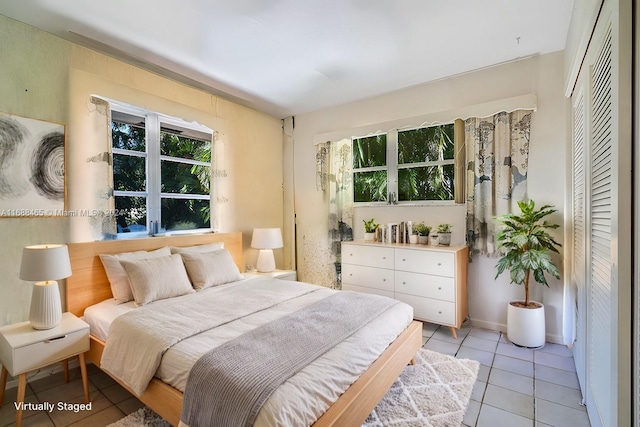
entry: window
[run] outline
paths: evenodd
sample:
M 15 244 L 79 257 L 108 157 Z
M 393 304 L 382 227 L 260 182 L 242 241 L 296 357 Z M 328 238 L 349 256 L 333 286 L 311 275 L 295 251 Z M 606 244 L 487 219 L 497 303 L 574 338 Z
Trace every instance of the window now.
M 192 124 L 170 117 L 136 108 L 111 104 L 112 112 L 111 130 L 112 134 L 113 178 L 117 228 L 118 234 L 129 233 L 143 234 L 181 230 L 195 230 L 210 229 L 210 204 L 212 131 L 206 127 Z
M 352 142 L 353 156 L 354 202 L 368 203 L 377 202 L 397 203 L 395 202 L 454 201 L 455 163 L 454 156 L 455 150 L 454 123 L 441 125 L 407 130 L 393 130 L 387 133 L 361 138 L 354 138 Z

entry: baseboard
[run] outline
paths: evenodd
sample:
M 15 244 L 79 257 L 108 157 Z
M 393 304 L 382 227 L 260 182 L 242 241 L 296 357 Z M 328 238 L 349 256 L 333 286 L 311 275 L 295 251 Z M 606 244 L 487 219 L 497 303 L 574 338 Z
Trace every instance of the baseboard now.
M 507 330 L 506 324 L 502 324 L 478 320 L 471 318 L 470 320 L 471 326 L 490 330 L 502 332 L 506 334 Z
M 479 320 L 474 319 L 470 319 L 470 322 L 473 327 L 476 327 L 495 331 L 499 331 L 506 334 L 507 330 L 507 325 L 505 324 L 496 323 Z M 563 338 L 561 335 L 549 334 L 545 334 L 545 341 L 551 343 L 563 345 Z
M 38 380 L 59 373 L 63 372 L 63 367 L 62 362 L 50 365 L 49 365 L 34 372 L 27 374 L 27 381 L 30 382 Z M 15 379 L 8 380 L 5 389 L 7 390 L 18 386 L 18 378 L 13 378 Z M 70 370 L 74 368 L 79 367 L 79 363 L 78 358 L 70 358 L 68 364 Z

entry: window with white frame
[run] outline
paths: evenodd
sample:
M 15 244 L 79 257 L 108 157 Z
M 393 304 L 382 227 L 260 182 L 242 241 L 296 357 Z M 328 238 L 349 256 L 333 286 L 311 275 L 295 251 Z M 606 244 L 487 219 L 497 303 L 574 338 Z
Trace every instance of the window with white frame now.
M 454 201 L 455 165 L 454 123 L 401 130 L 395 129 L 383 134 L 352 139 L 353 161 L 354 203 L 372 203 L 381 202 L 392 203 L 436 201 Z
M 129 233 L 160 233 L 178 230 L 197 230 L 210 229 L 211 199 L 210 201 L 212 148 L 213 131 L 209 128 L 153 112 L 126 106 L 111 104 L 111 120 L 114 194 L 118 235 Z

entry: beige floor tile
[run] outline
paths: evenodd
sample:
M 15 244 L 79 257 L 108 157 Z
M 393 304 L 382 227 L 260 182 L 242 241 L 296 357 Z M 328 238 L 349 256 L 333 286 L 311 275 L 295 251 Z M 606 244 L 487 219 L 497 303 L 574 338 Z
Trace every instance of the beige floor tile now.
M 99 412 L 113 405 L 101 392 L 95 391 L 91 397 L 91 410 L 82 409 L 79 407 L 69 406 L 55 410 L 49 414 L 57 427 L 63 427 L 79 421 Z M 84 404 L 84 397 L 77 398 L 63 401 L 67 404 L 70 405 L 78 404 L 76 405 Z
M 531 396 L 534 396 L 534 378 L 521 375 L 495 368 L 492 368 L 488 383 Z
M 587 413 L 584 411 L 573 409 L 560 404 L 540 399 L 536 399 L 537 417 L 538 421 L 557 427 L 591 427 Z
M 534 423 L 531 419 L 485 404 L 481 408 L 476 427 L 533 427 Z
M 577 410 L 586 411 L 586 406 L 581 405 L 582 397 L 580 390 L 539 380 L 535 380 L 535 397 L 563 405 Z
M 534 400 L 533 396 L 520 393 L 490 384 L 488 384 L 483 401 L 483 403 L 515 414 L 533 420 L 534 418 Z

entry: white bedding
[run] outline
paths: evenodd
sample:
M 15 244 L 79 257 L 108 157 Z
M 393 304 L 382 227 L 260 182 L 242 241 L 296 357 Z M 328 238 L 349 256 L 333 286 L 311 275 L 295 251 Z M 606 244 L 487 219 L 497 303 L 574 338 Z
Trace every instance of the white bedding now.
M 121 304 L 116 303 L 115 298 L 111 298 L 86 308 L 84 314 L 83 319 L 89 324 L 91 334 L 102 341 L 106 342 L 108 334 L 109 328 L 114 319 L 123 314 L 136 308 L 134 300 Z M 230 286 L 248 280 L 252 280 L 257 278 L 257 276 L 244 276 L 244 280 L 221 286 Z
M 293 376 L 274 392 L 261 410 L 255 425 L 260 426 L 308 425 L 315 421 L 384 350 L 393 339 L 408 326 L 413 316 L 412 307 L 402 303 L 396 305 L 381 316 Z M 317 301 L 336 291 L 325 288 L 320 289 L 230 322 L 176 343 L 163 356 L 156 374 L 163 381 L 183 391 L 190 368 L 206 351 L 249 330 Z M 135 308 L 107 302 L 88 308 L 85 317 L 95 335 L 104 334 L 112 320 L 119 315 Z M 235 286 L 231 284 L 221 287 L 211 288 L 200 292 L 221 293 L 223 288 Z M 241 294 L 235 300 L 240 308 L 244 302 Z M 269 278 L 255 278 L 262 281 L 278 280 Z

